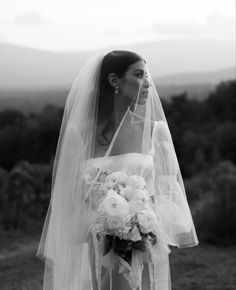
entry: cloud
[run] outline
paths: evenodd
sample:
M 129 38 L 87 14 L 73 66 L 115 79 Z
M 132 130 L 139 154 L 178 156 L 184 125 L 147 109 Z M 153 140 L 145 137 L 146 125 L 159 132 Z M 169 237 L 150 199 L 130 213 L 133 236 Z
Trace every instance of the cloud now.
M 140 38 L 148 36 L 153 31 L 150 29 L 150 25 L 149 27 L 144 27 L 138 26 L 140 27 L 125 27 L 117 29 L 115 28 L 107 28 L 101 31 L 102 35 L 105 37 L 110 37 L 114 38 L 121 37 L 122 39 L 127 38 L 128 41 L 138 37 Z
M 9 40 L 9 36 L 8 35 L 4 33 L 0 33 L 0 42 L 8 42 Z
M 212 13 L 207 16 L 205 23 L 201 23 L 196 21 L 192 21 L 177 23 L 172 23 L 156 22 L 152 27 L 153 31 L 160 36 L 164 35 L 173 36 L 180 37 L 178 36 L 197 37 L 211 37 L 222 38 L 230 40 L 235 40 L 235 21 L 234 17 L 230 16 L 226 16 L 216 13 Z
M 34 11 L 25 11 L 25 12 L 18 15 L 17 15 L 13 21 L 13 23 L 17 25 L 28 26 L 41 26 L 47 23 L 43 16 L 43 15 L 38 12 Z
M 207 28 L 209 32 L 213 33 L 215 32 L 219 35 L 224 35 L 229 38 L 233 38 L 231 39 L 235 40 L 235 17 L 231 16 L 226 16 L 216 13 L 212 13 L 207 17 L 206 22 L 206 28 Z
M 187 35 L 189 36 L 194 34 L 196 35 L 201 34 L 202 30 L 202 29 L 201 25 L 196 22 L 192 22 L 174 23 L 163 23 L 160 22 L 156 23 L 152 26 L 154 31 L 159 34 L 162 35 L 176 36 L 181 35 Z

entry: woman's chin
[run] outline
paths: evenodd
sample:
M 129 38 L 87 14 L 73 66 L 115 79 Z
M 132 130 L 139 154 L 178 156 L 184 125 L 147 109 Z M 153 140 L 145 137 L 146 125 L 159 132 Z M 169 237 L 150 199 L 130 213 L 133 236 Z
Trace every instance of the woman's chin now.
M 142 105 L 146 104 L 147 100 L 147 98 L 140 98 L 138 101 L 139 106 L 140 105 Z

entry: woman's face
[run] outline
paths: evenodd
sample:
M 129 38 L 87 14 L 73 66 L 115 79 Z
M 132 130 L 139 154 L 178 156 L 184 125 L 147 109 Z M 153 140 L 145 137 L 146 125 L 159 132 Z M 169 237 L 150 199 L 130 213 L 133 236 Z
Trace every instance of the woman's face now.
M 138 104 L 142 105 L 146 103 L 146 100 L 148 96 L 148 91 L 150 83 L 149 82 L 147 78 L 146 63 L 142 60 L 140 60 L 129 66 L 129 67 L 125 74 L 120 80 L 119 90 L 119 94 L 125 97 L 130 99 L 130 101 L 134 101 L 134 103 L 136 103 L 138 98 Z

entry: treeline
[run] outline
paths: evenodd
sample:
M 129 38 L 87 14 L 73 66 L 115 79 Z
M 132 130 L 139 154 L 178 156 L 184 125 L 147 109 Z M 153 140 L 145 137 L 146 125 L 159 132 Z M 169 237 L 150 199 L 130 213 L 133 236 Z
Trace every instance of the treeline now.
M 190 177 L 202 170 L 210 169 L 221 161 L 228 160 L 236 165 L 236 80 L 232 81 L 221 83 L 216 87 L 215 91 L 211 93 L 207 99 L 200 101 L 195 99 L 189 100 L 186 94 L 172 97 L 172 103 L 162 102 L 163 106 L 168 122 L 179 161 L 182 173 L 185 178 Z
M 12 170 L 15 165 L 21 160 L 26 160 L 31 163 L 38 163 L 49 164 L 54 157 L 63 113 L 63 108 L 59 108 L 48 104 L 40 114 L 33 114 L 25 115 L 21 112 L 14 110 L 6 110 L 0 113 L 0 166 L 4 169 L 8 171 Z
M 193 99 L 188 99 L 186 94 L 171 97 L 171 102 L 162 99 L 162 103 L 168 122 L 181 168 L 184 177 L 190 177 L 201 170 L 210 168 L 222 160 L 230 160 L 236 165 L 236 81 L 230 81 L 219 84 L 206 100 L 200 101 Z M 9 171 L 21 160 L 26 160 L 31 163 L 40 163 L 47 164 L 53 161 L 63 113 L 63 109 L 52 105 L 47 105 L 40 114 L 32 114 L 27 115 L 15 110 L 7 110 L 0 112 L 0 167 Z
M 161 100 L 167 118 L 186 187 L 186 192 L 191 206 L 199 237 L 203 240 L 218 243 L 227 243 L 236 242 L 236 234 L 232 228 L 236 221 L 236 215 L 234 210 L 236 205 L 236 149 L 236 81 L 220 83 L 207 99 L 200 101 L 187 98 L 186 94 L 175 96 L 169 101 Z M 0 223 L 4 229 L 18 228 L 27 231 L 41 227 L 44 220 L 50 196 L 51 176 L 54 157 L 63 113 L 63 109 L 52 106 L 46 106 L 40 114 L 33 114 L 25 115 L 18 111 L 7 110 L 0 113 Z

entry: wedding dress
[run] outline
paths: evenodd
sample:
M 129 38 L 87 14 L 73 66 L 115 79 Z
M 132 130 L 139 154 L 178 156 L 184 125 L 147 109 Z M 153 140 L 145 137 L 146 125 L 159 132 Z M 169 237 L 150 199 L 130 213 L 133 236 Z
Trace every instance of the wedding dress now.
M 52 176 L 51 196 L 41 237 L 36 255 L 45 262 L 45 266 L 43 282 L 43 290 L 167 290 L 171 289 L 169 262 L 170 245 L 178 247 L 191 247 L 199 244 L 188 203 L 182 178 L 172 139 L 161 103 L 149 70 L 145 67 L 147 74 L 147 79 L 139 79 L 135 77 L 140 83 L 136 97 L 119 116 L 122 120 L 118 119 L 114 130 L 108 131 L 114 134 L 104 152 L 96 154 L 100 147 L 97 143 L 97 136 L 103 126 L 98 122 L 99 110 L 110 98 L 99 104 L 101 93 L 100 87 L 104 74 L 102 69 L 108 55 L 114 57 L 114 62 L 120 64 L 122 57 L 128 52 L 116 51 L 105 55 L 102 53 L 90 59 L 80 71 L 72 86 L 66 102 L 55 157 Z M 145 181 L 154 218 L 156 243 L 151 246 L 148 240 L 147 251 L 132 250 L 132 262 L 131 266 L 122 258 L 113 252 L 113 248 L 103 256 L 97 236 L 93 228 L 95 218 L 98 213 L 97 208 L 93 208 L 95 195 L 91 193 L 102 171 L 106 171 L 110 173 L 120 172 L 128 176 L 137 176 Z M 142 85 L 148 78 L 151 85 L 146 96 L 146 102 L 142 104 L 138 102 Z M 85 183 L 90 171 L 94 169 L 98 170 L 86 189 Z M 117 198 L 123 199 L 121 195 L 116 193 Z M 109 109 L 116 111 L 112 104 Z M 137 222 L 136 229 L 141 225 Z M 140 230 L 140 236 L 145 233 Z M 113 238 L 118 236 L 112 233 Z M 102 230 L 99 234 L 103 235 Z
M 142 253 L 142 259 L 144 268 L 142 276 L 142 282 L 141 287 L 145 290 L 164 290 L 171 289 L 170 283 L 169 256 L 170 250 L 167 243 L 169 237 L 168 228 L 172 227 L 179 228 L 180 232 L 185 231 L 190 231 L 190 228 L 179 205 L 180 202 L 184 203 L 184 200 L 180 201 L 179 197 L 182 196 L 181 188 L 177 180 L 178 165 L 170 140 L 162 140 L 163 136 L 169 136 L 164 133 L 166 128 L 164 121 L 157 121 L 154 126 L 152 138 L 152 146 L 150 152 L 147 154 L 138 153 L 134 152 L 111 156 L 107 158 L 99 157 L 89 159 L 85 162 L 84 169 L 86 173 L 95 168 L 99 168 L 108 172 L 108 174 L 117 171 L 125 172 L 128 176 L 135 175 L 143 177 L 146 182 L 148 191 L 155 191 L 155 183 L 154 178 L 157 171 L 160 177 L 160 181 L 158 189 L 161 193 L 156 201 L 158 210 L 157 214 L 163 231 L 163 236 L 158 236 L 158 247 L 155 249 L 156 253 L 152 252 Z M 94 290 L 98 287 L 95 279 L 96 267 L 101 267 L 101 290 L 131 290 L 130 286 L 128 282 L 129 278 L 125 278 L 121 272 L 129 272 L 129 269 L 120 269 L 118 259 L 121 259 L 112 252 L 101 258 L 103 261 L 98 261 L 98 256 L 96 243 L 97 243 L 96 237 L 91 233 L 88 239 L 88 252 L 90 257 L 91 277 L 92 277 Z M 156 255 L 155 259 L 151 256 Z

